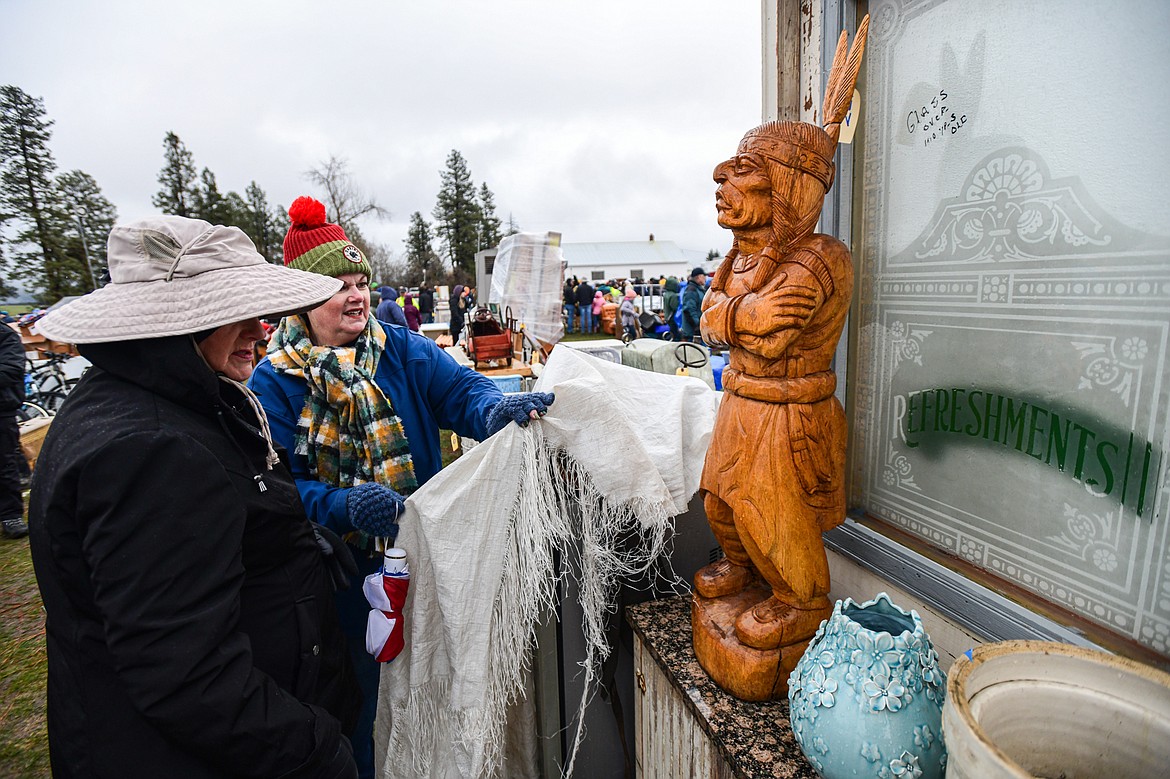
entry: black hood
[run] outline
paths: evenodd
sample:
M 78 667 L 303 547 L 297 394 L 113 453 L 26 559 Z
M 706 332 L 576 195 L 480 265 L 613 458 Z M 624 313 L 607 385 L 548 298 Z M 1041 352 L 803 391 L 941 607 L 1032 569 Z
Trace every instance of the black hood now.
M 132 384 L 187 407 L 210 410 L 219 403 L 220 382 L 198 351 L 191 335 L 78 345 L 79 352 L 96 367 Z

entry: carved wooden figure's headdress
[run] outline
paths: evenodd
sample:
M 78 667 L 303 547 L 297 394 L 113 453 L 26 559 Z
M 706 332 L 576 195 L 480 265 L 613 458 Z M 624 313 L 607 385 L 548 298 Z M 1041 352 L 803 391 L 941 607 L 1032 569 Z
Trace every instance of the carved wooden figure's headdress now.
M 823 127 L 801 122 L 768 122 L 747 132 L 739 144 L 739 153 L 755 152 L 781 165 L 800 170 L 818 179 L 827 193 L 834 179 L 833 159 L 840 132 L 840 124 L 848 113 L 866 42 L 869 20 L 868 14 L 859 26 L 851 49 L 847 50 L 847 31 L 842 31 L 826 86 L 822 111 Z
M 859 26 L 851 48 L 846 57 L 847 31 L 843 30 L 840 35 L 831 70 L 827 81 L 822 109 L 823 127 L 835 146 L 839 137 L 840 125 L 849 110 L 865 47 L 870 16 L 866 15 Z

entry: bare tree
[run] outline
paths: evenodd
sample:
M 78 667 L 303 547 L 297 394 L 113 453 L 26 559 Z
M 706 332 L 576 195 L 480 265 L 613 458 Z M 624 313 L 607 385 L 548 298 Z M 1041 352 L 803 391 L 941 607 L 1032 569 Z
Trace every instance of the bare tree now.
M 408 280 L 408 264 L 401 258 L 392 253 L 388 247 L 383 244 L 371 244 L 367 257 L 373 272 L 372 281 L 376 281 L 380 285 L 400 285 Z
M 356 220 L 364 216 L 371 215 L 379 219 L 388 219 L 391 215 L 389 211 L 360 189 L 353 179 L 348 169 L 348 163 L 346 159 L 331 155 L 328 160 L 305 172 L 306 180 L 325 189 L 324 201 L 329 220 L 338 224 L 349 234 L 351 229 L 356 227 Z

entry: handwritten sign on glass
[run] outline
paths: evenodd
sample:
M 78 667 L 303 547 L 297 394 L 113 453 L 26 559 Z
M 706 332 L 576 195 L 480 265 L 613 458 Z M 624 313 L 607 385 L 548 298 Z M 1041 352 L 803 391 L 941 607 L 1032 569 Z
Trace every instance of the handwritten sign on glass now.
M 906 116 L 906 125 L 908 132 L 922 139 L 924 147 L 941 138 L 956 134 L 967 122 L 967 116 L 951 109 L 948 104 L 949 95 L 945 89 L 941 89 L 931 98 L 930 103 L 912 109 Z

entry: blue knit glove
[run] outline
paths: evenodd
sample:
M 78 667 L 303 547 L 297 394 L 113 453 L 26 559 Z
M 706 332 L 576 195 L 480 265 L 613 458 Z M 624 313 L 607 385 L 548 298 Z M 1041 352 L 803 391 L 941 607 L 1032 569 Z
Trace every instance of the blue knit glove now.
M 489 437 L 506 426 L 508 422 L 514 421 L 522 427 L 526 426 L 531 418 L 531 412 L 535 411 L 539 416 L 543 416 L 547 411 L 547 407 L 554 403 L 555 397 L 553 393 L 520 393 L 522 394 L 507 395 L 493 406 L 488 412 L 485 424 Z
M 399 530 L 397 520 L 405 510 L 404 497 L 393 490 L 380 484 L 371 482 L 359 485 L 350 489 L 346 501 L 348 519 L 355 528 L 372 536 L 396 538 Z

